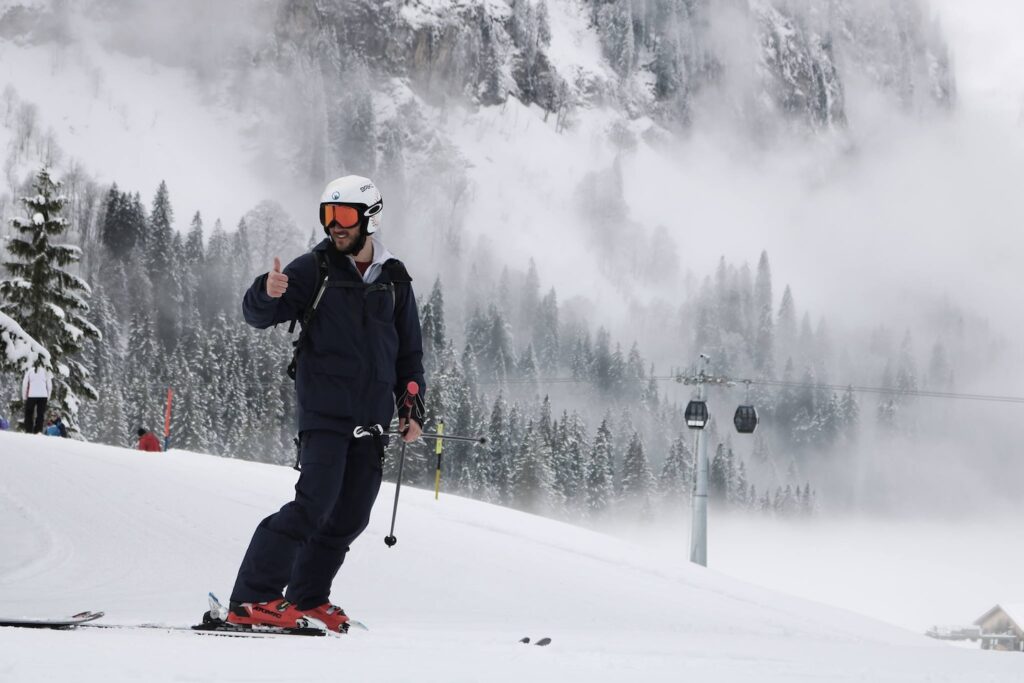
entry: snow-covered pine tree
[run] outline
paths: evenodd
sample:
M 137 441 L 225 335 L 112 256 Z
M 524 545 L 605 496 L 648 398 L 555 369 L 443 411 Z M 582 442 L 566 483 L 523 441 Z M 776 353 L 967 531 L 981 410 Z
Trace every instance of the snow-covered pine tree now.
M 519 303 L 518 308 L 519 316 L 513 320 L 524 327 L 534 322 L 540 302 L 540 283 L 539 274 L 534 259 L 530 258 L 525 281 L 519 291 Z
M 30 368 L 35 366 L 51 368 L 49 352 L 30 336 L 24 330 L 14 319 L 4 313 L 0 313 L 0 371 L 9 371 L 21 373 Z
M 856 440 L 860 425 L 860 409 L 852 388 L 848 386 L 843 395 L 840 405 L 840 410 L 841 432 L 844 439 L 848 442 L 852 442 Z
M 448 446 L 450 469 L 458 490 L 467 496 L 474 497 L 478 496 L 484 487 L 483 476 L 475 449 L 470 443 L 457 442 Z M 475 412 L 476 401 L 470 386 L 460 377 L 456 376 L 460 381 L 455 387 L 455 402 L 449 424 L 453 433 L 466 434 L 473 434 L 477 423 Z M 436 459 L 427 458 L 431 475 L 436 468 Z
M 569 357 L 569 365 L 571 369 L 573 379 L 579 380 L 584 379 L 593 381 L 593 377 L 595 366 L 595 359 L 592 350 L 590 340 L 589 331 L 583 330 L 581 334 L 571 346 L 572 350 Z
M 585 504 L 587 515 L 593 518 L 602 516 L 611 506 L 614 496 L 614 486 L 612 465 L 613 459 L 613 436 L 606 417 L 602 422 L 597 431 L 590 454 L 590 458 L 585 471 Z
M 651 498 L 654 488 L 654 480 L 639 432 L 634 430 L 627 448 L 622 467 L 621 490 L 621 497 L 623 505 L 627 508 L 646 516 L 651 513 Z
M 123 380 L 122 362 L 118 351 L 121 347 L 120 338 L 120 325 L 112 303 L 101 287 L 95 287 L 91 301 L 91 316 L 102 337 L 86 339 L 82 351 L 84 357 L 89 358 L 92 372 L 91 380 L 99 397 L 98 401 L 83 403 L 80 413 L 80 429 L 86 440 L 122 444 L 127 428 L 123 415 L 123 395 L 119 388 Z M 120 417 L 109 418 L 112 414 Z
M 749 502 L 747 498 L 748 492 L 748 479 L 744 462 L 741 459 L 736 466 L 736 477 L 735 486 L 732 495 L 731 503 L 737 508 L 742 510 L 746 508 Z
M 182 255 L 183 245 L 176 248 L 174 242 L 173 219 L 174 215 L 166 182 L 161 182 L 154 197 L 144 241 L 146 270 L 154 287 L 155 330 L 164 348 L 173 349 L 181 333 L 180 314 L 184 300 L 179 260 Z
M 550 457 L 550 445 L 545 444 L 536 423 L 529 421 L 519 442 L 516 466 L 511 483 L 512 505 L 525 511 L 541 513 L 548 512 L 552 502 L 553 480 L 549 467 Z
M 568 449 L 570 438 L 568 431 L 569 425 L 569 418 L 568 411 L 563 411 L 561 419 L 553 422 L 552 427 L 552 472 L 554 479 L 554 488 L 560 503 L 568 512 L 571 507 L 570 501 L 574 493 L 576 482 L 572 481 L 573 470 Z
M 692 485 L 692 466 L 693 456 L 686 444 L 686 437 L 681 435 L 672 442 L 658 481 L 660 494 L 664 505 L 671 509 L 676 509 L 687 502 Z
M 227 313 L 227 303 L 237 298 L 231 278 L 231 258 L 232 248 L 229 237 L 218 218 L 215 223 L 207 246 L 205 264 L 200 279 L 199 290 L 200 312 L 207 325 L 211 325 L 219 314 Z
M 623 396 L 634 397 L 640 397 L 643 393 L 646 383 L 646 371 L 644 362 L 639 351 L 639 345 L 635 340 L 631 347 L 625 363 L 624 373 Z
M 629 76 L 634 66 L 636 58 L 636 42 L 634 34 L 632 4 L 631 0 L 614 0 L 595 9 L 595 22 L 598 27 L 602 46 L 605 55 L 611 63 L 614 70 L 622 77 Z
M 552 374 L 557 368 L 560 354 L 559 341 L 559 318 L 557 296 L 553 287 L 540 302 L 533 324 L 533 346 L 539 369 L 546 374 Z
M 524 388 L 528 391 L 530 395 L 534 395 L 538 388 L 538 373 L 536 357 L 531 343 L 519 357 L 517 372 L 518 377 L 523 383 Z
M 145 238 L 146 228 L 146 214 L 138 194 L 120 193 L 115 182 L 108 193 L 105 208 L 104 220 L 101 230 L 101 241 L 115 258 L 124 258 Z
M 778 317 L 776 329 L 776 348 L 778 365 L 785 365 L 787 360 L 797 354 L 797 331 L 796 312 L 794 300 L 790 286 L 786 285 L 778 312 Z
M 513 456 L 512 438 L 509 431 L 508 408 L 503 395 L 500 391 L 492 407 L 488 428 L 488 442 L 485 452 L 480 455 L 486 460 L 485 470 L 485 500 L 494 503 L 508 501 L 510 462 Z
M 101 338 L 101 332 L 84 317 L 90 310 L 85 299 L 91 292 L 89 285 L 80 278 L 63 269 L 80 261 L 82 251 L 76 246 L 52 241 L 67 232 L 68 222 L 62 215 L 66 201 L 59 182 L 55 182 L 46 167 L 37 173 L 33 187 L 35 195 L 20 199 L 29 219 L 13 218 L 11 224 L 17 234 L 8 239 L 7 248 L 15 260 L 3 263 L 12 277 L 0 283 L 0 311 L 18 322 L 26 334 L 49 352 L 50 366 L 55 373 L 50 403 L 72 432 L 78 432 L 78 414 L 81 399 L 95 400 L 99 396 L 89 381 L 90 372 L 78 357 L 86 338 Z
M 589 448 L 585 423 L 577 411 L 573 411 L 567 422 L 563 422 L 563 427 L 565 438 L 563 446 L 565 455 L 563 463 L 565 470 L 562 474 L 565 491 L 566 504 L 570 512 L 577 515 L 581 513 L 585 503 L 585 473 L 587 455 Z
M 611 389 L 613 381 L 613 374 L 611 344 L 610 334 L 604 327 L 600 327 L 596 334 L 592 365 L 593 378 L 599 391 L 606 392 Z
M 727 503 L 730 489 L 730 481 L 733 475 L 730 469 L 731 464 L 725 444 L 719 443 L 716 448 L 715 454 L 710 463 L 708 486 L 709 501 L 722 504 Z
M 134 314 L 129 325 L 127 352 L 125 360 L 124 375 L 126 379 L 124 394 L 126 405 L 125 415 L 132 429 L 140 427 L 149 428 L 155 425 L 161 414 L 161 397 L 162 365 L 157 362 L 164 352 L 155 333 L 153 320 L 147 316 Z M 122 443 L 130 435 L 122 435 L 115 443 Z
M 443 289 L 439 276 L 435 281 L 427 301 L 421 307 L 421 324 L 424 349 L 424 362 L 429 375 L 437 366 L 437 357 L 446 344 L 446 327 L 445 322 Z

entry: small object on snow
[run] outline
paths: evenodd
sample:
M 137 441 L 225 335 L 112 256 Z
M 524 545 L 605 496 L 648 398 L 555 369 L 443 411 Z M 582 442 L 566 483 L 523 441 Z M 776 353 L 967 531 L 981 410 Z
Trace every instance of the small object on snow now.
M 103 617 L 105 613 L 99 612 L 85 611 L 69 617 L 53 619 L 22 619 L 0 618 L 0 626 L 32 628 L 69 629 Z
M 551 642 L 551 638 L 545 637 L 536 641 L 534 644 L 538 646 L 548 646 Z M 525 644 L 530 644 L 531 640 L 529 636 L 521 638 L 519 642 Z

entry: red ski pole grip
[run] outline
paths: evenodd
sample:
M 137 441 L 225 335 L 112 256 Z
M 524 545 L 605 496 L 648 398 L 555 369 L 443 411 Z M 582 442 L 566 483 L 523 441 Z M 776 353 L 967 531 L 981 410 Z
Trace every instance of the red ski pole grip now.
M 414 381 L 409 381 L 407 385 L 407 392 L 409 396 L 416 396 L 419 392 L 419 388 L 418 384 Z

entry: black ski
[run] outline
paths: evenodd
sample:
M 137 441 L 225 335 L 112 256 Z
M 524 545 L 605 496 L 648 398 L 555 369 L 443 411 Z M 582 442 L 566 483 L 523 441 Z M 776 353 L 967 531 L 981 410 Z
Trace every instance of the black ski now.
M 329 633 L 322 629 L 303 629 L 309 633 L 295 633 L 299 629 L 278 629 L 271 627 L 256 629 L 249 629 L 228 624 L 221 628 L 210 625 L 207 629 L 203 625 L 191 626 L 172 626 L 165 624 L 84 624 L 82 629 L 112 629 L 116 630 L 139 629 L 150 629 L 156 631 L 178 632 L 195 634 L 199 636 L 225 636 L 229 638 L 273 638 L 277 636 L 325 636 Z
M 206 634 L 237 636 L 287 635 L 292 636 L 327 636 L 328 630 L 312 626 L 296 627 L 284 627 L 253 625 L 241 625 L 229 623 L 208 611 L 203 616 L 202 623 L 192 626 L 191 630 Z

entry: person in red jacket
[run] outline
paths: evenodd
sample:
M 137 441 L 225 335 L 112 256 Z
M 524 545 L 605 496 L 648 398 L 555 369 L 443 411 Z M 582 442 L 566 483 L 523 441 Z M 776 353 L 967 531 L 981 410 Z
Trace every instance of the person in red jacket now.
M 158 452 L 162 451 L 158 438 L 151 432 L 139 427 L 137 431 L 137 434 L 139 438 L 138 445 L 138 449 L 143 451 Z

